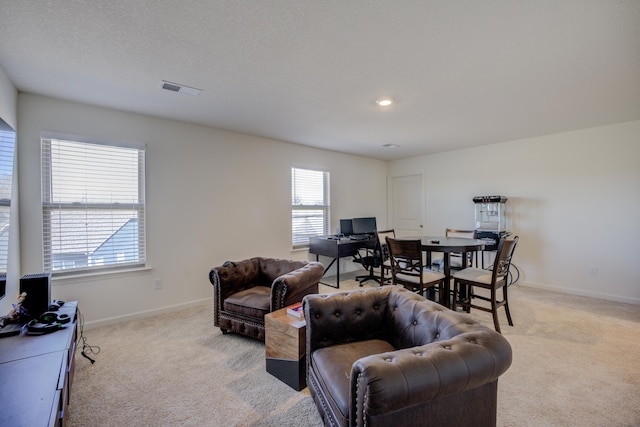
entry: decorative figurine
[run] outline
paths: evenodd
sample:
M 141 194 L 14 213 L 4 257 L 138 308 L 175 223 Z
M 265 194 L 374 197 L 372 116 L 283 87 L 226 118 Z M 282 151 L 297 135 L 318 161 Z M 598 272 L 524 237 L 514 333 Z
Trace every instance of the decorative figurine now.
M 20 321 L 25 319 L 29 316 L 26 310 L 23 306 L 23 303 L 27 296 L 27 292 L 22 292 L 18 297 L 16 304 L 12 304 L 12 308 L 7 316 L 2 317 L 0 321 L 3 325 L 10 323 L 20 323 Z

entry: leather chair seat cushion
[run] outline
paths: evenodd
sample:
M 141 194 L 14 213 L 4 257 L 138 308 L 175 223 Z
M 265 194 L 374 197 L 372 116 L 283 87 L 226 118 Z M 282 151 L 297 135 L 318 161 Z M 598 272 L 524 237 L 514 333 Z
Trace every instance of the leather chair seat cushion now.
M 246 316 L 262 319 L 265 314 L 269 313 L 270 307 L 270 288 L 265 286 L 256 286 L 236 293 L 232 295 L 224 300 L 223 309 L 228 312 L 232 312 Z
M 312 353 L 313 363 L 311 364 L 322 388 L 326 392 L 329 403 L 336 409 L 335 413 L 341 413 L 346 420 L 349 415 L 349 404 L 350 376 L 353 363 L 361 358 L 377 354 L 394 351 L 394 347 L 384 340 L 374 339 L 337 345 L 318 349 Z

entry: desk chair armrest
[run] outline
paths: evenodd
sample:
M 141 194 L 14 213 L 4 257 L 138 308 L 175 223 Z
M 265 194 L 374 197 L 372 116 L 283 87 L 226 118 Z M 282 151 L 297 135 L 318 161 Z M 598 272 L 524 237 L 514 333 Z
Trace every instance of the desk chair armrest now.
M 359 248 L 357 253 L 353 257 L 353 262 L 359 263 L 366 269 L 373 267 L 375 268 L 380 267 L 383 261 L 382 259 L 382 255 L 379 249 L 375 248 Z

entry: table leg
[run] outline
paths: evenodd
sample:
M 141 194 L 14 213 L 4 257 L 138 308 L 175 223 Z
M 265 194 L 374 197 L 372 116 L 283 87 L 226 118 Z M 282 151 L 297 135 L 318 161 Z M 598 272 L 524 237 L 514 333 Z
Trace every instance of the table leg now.
M 436 295 L 435 290 L 432 286 L 426 290 L 426 298 L 433 301 L 436 301 Z M 425 265 L 429 268 L 433 267 L 432 266 L 432 260 L 431 251 L 427 250 L 425 251 L 426 257 Z M 444 302 L 444 296 L 445 290 L 440 288 L 438 296 L 438 301 L 441 305 L 445 305 Z M 447 264 L 445 261 L 445 269 L 447 268 Z M 447 255 L 446 253 L 443 255 Z
M 467 297 L 467 285 L 463 284 L 460 284 L 460 286 L 459 291 L 458 289 L 459 294 L 456 294 L 456 290 L 454 286 L 453 293 L 453 298 L 456 299 L 456 303 L 461 300 Z M 468 267 L 468 253 L 464 252 L 462 255 L 461 264 L 461 268 L 464 269 Z
M 451 278 L 450 269 L 450 252 L 444 252 L 443 255 L 444 263 L 444 267 L 445 281 L 441 298 L 441 304 L 448 308 L 451 308 L 451 301 L 450 282 Z
M 329 283 L 323 282 L 318 282 L 320 283 L 327 286 L 335 288 L 339 288 L 339 276 L 340 272 L 339 267 L 340 263 L 338 258 L 333 258 L 329 265 L 325 268 L 325 273 L 323 274 L 326 274 L 334 263 L 338 260 L 337 269 L 336 285 L 335 286 Z M 316 254 L 316 261 L 319 261 L 319 255 Z

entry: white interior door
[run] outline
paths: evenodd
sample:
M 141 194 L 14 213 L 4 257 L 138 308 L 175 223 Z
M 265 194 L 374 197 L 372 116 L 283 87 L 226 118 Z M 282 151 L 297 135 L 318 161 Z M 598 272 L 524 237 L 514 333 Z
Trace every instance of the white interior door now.
M 424 220 L 424 200 L 423 175 L 419 174 L 406 176 L 392 177 L 390 181 L 390 208 L 391 226 L 395 229 L 396 235 L 400 237 L 417 236 L 423 236 Z

